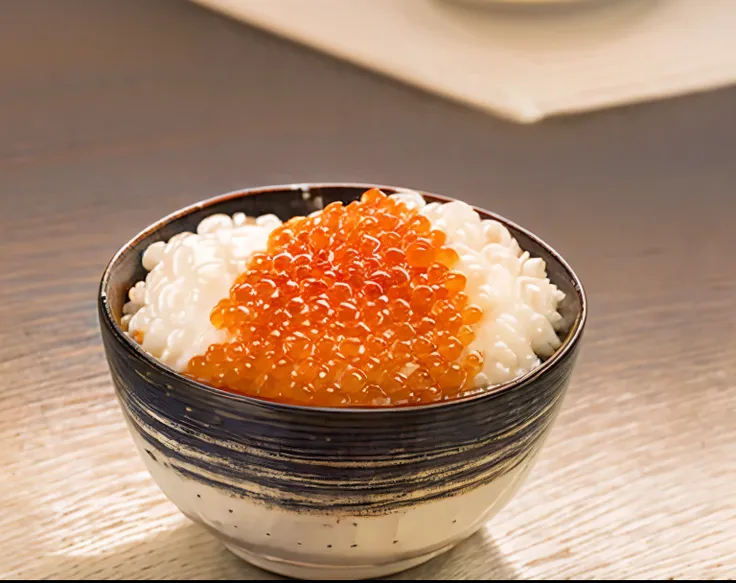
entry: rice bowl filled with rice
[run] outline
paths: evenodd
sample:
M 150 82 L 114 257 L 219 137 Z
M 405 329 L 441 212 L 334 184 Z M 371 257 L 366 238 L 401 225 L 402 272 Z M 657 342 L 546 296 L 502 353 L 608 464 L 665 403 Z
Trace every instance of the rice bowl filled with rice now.
M 178 210 L 147 227 L 117 251 L 102 275 L 98 305 L 102 337 L 116 395 L 139 455 L 161 490 L 186 517 L 210 531 L 233 553 L 259 567 L 291 577 L 321 580 L 363 579 L 388 575 L 422 564 L 477 532 L 511 500 L 525 481 L 560 410 L 579 351 L 588 306 L 581 282 L 563 258 L 540 238 L 501 217 L 439 195 L 371 184 L 305 184 L 253 188 L 224 194 Z
M 420 194 L 408 191 L 387 196 L 375 187 L 351 204 L 332 203 L 306 217 L 296 217 L 283 222 L 274 215 L 214 214 L 201 221 L 196 229 L 150 245 L 141 257 L 148 276 L 131 288 L 120 325 L 145 351 L 176 371 L 216 388 L 261 399 L 292 404 L 334 407 L 374 407 L 430 404 L 460 398 L 518 378 L 534 369 L 560 346 L 558 334 L 563 322 L 557 308 L 565 295 L 547 278 L 545 262 L 523 250 L 501 222 L 482 219 L 472 207 L 459 201 L 427 204 Z

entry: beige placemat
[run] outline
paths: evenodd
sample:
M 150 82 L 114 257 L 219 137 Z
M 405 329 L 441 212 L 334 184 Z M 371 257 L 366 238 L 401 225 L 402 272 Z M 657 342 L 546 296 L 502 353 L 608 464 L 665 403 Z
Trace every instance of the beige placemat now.
M 736 0 L 581 0 L 559 10 L 527 8 L 520 10 L 482 9 L 451 0 L 194 0 L 199 3 L 268 30 L 406 82 L 520 122 L 534 122 L 550 115 L 584 111 L 715 88 L 736 82 Z

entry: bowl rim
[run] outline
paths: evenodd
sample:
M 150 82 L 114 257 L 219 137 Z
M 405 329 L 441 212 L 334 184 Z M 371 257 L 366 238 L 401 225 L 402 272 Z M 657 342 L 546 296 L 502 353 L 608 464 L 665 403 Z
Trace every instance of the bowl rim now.
M 456 407 L 484 400 L 528 384 L 552 370 L 573 348 L 579 341 L 586 323 L 588 314 L 587 295 L 580 279 L 561 254 L 535 234 L 500 215 L 472 205 L 473 209 L 523 234 L 550 254 L 565 270 L 580 303 L 580 311 L 565 339 L 552 356 L 527 373 L 511 380 L 462 398 L 428 404 L 379 407 L 321 407 L 277 402 L 231 392 L 207 385 L 185 376 L 166 365 L 148 353 L 122 330 L 112 313 L 106 290 L 114 266 L 123 255 L 144 239 L 170 223 L 192 213 L 230 200 L 273 191 L 302 191 L 314 189 L 347 188 L 368 190 L 374 188 L 395 193 L 410 191 L 435 198 L 445 203 L 460 200 L 421 190 L 389 185 L 353 182 L 303 182 L 277 185 L 260 186 L 230 191 L 183 207 L 150 224 L 119 248 L 105 266 L 99 285 L 97 299 L 98 310 L 114 337 L 126 350 L 155 368 L 174 376 L 194 390 L 203 392 L 215 398 L 288 412 L 310 412 L 326 414 L 406 414 L 412 411 L 421 412 L 433 409 Z

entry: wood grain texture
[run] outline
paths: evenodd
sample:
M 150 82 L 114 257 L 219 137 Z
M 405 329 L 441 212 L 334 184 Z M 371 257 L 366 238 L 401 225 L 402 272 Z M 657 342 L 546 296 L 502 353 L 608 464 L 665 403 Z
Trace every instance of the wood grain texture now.
M 394 183 L 463 198 L 511 218 L 539 234 L 566 256 L 586 284 L 592 308 L 582 356 L 561 416 L 525 489 L 486 529 L 450 553 L 406 574 L 402 578 L 735 577 L 736 573 L 736 275 L 734 220 L 736 216 L 736 90 L 726 91 L 524 127 L 509 125 L 317 55 L 183 2 L 134 0 L 0 0 L 0 421 L 2 496 L 0 500 L 0 575 L 40 578 L 260 578 L 265 575 L 232 557 L 215 540 L 182 517 L 154 486 L 134 451 L 112 391 L 97 329 L 95 294 L 102 267 L 117 248 L 142 227 L 170 211 L 207 196 L 250 185 L 323 180 Z

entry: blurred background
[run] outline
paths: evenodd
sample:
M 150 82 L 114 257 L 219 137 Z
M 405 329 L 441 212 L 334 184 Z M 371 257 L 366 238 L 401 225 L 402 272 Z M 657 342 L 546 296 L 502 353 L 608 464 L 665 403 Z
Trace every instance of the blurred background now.
M 258 185 L 314 181 L 355 181 L 392 184 L 449 195 L 497 212 L 539 234 L 569 260 L 588 289 L 592 309 L 583 356 L 558 424 L 527 487 L 487 529 L 457 549 L 403 578 L 733 577 L 736 573 L 734 478 L 736 280 L 733 267 L 736 165 L 736 49 L 736 3 L 731 0 L 578 0 L 525 7 L 442 0 L 0 0 L 0 440 L 0 473 L 7 487 L 0 505 L 0 577 L 262 578 L 179 515 L 155 488 L 134 452 L 115 404 L 97 330 L 95 296 L 101 270 L 117 248 L 149 223 L 185 205 L 223 192 Z

